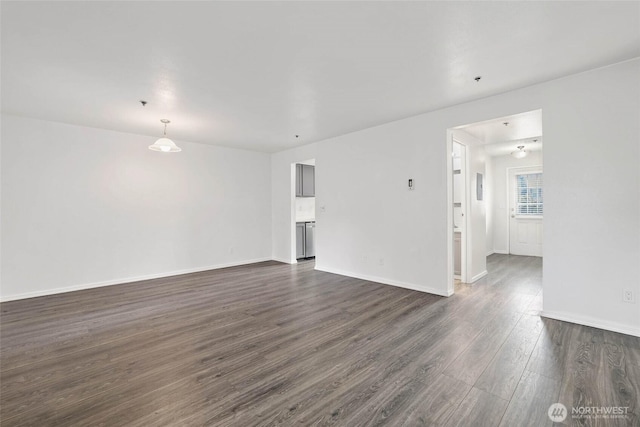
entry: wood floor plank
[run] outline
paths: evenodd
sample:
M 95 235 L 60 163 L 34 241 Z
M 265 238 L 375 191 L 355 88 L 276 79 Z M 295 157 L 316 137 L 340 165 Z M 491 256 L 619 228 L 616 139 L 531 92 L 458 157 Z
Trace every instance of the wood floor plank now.
M 0 426 L 68 426 L 113 425 L 141 426 L 209 425 L 224 426 L 323 425 L 356 426 L 483 425 L 549 425 L 548 406 L 561 398 L 573 402 L 628 406 L 629 416 L 610 425 L 639 424 L 640 407 L 640 339 L 538 317 L 542 303 L 540 258 L 492 254 L 488 259 L 489 275 L 472 285 L 455 284 L 456 294 L 447 298 L 314 270 L 313 261 L 291 265 L 268 262 L 29 299 L 0 304 Z M 598 420 L 580 421 L 586 425 L 604 425 Z
M 477 388 L 473 387 L 465 397 L 454 413 L 449 416 L 446 427 L 486 426 L 495 426 L 499 424 L 509 402 Z
M 53 400 L 58 401 L 80 400 L 92 397 L 111 390 L 124 383 L 139 381 L 147 381 L 147 377 L 159 371 L 169 370 L 174 374 L 180 373 L 187 374 L 194 364 L 200 368 L 215 368 L 226 353 L 238 354 L 261 336 L 265 338 L 271 329 L 258 325 L 251 329 L 243 325 L 236 334 L 206 336 L 206 333 L 199 335 L 182 335 L 177 339 L 164 340 L 162 336 L 157 336 L 153 339 L 134 343 L 125 342 L 116 347 L 98 347 L 74 354 L 65 360 L 51 359 L 37 371 L 33 371 L 29 366 L 3 374 L 2 389 L 2 399 L 21 402 L 17 408 L 12 406 L 3 408 L 3 417 L 17 416 L 21 412 L 37 408 Z
M 473 340 L 467 348 L 452 362 L 447 367 L 444 371 L 444 374 L 463 381 L 469 385 L 473 385 L 486 368 L 522 316 L 521 312 L 515 311 L 507 311 L 493 319 Z
M 576 338 L 570 343 L 569 356 L 564 369 L 565 373 L 560 391 L 559 401 L 569 408 L 590 407 L 622 407 L 631 409 L 624 416 L 614 417 L 603 417 L 596 414 L 577 414 L 564 422 L 567 426 L 573 424 L 599 426 L 617 426 L 638 425 L 639 421 L 634 409 L 638 407 L 638 387 L 640 369 L 633 363 L 627 362 L 624 341 L 620 335 L 584 326 L 576 326 L 577 330 Z
M 576 335 L 578 331 L 577 325 L 563 322 L 551 319 L 542 319 L 543 327 L 538 341 L 527 365 L 527 370 L 556 379 L 562 379 L 568 360 L 571 356 L 569 352 L 571 342 L 576 339 Z
M 471 387 L 456 379 L 439 374 L 430 384 L 424 384 L 423 382 L 409 379 L 394 382 L 387 387 L 359 411 L 355 412 L 347 423 L 349 425 L 377 426 L 384 425 L 412 426 L 433 425 L 442 425 L 444 421 L 451 417 Z
M 501 421 L 500 426 L 509 427 L 513 426 L 534 427 L 552 426 L 552 420 L 548 417 L 548 410 L 551 405 L 558 402 L 558 397 L 561 385 L 561 380 L 556 380 L 536 373 L 531 371 L 525 370 L 523 375 L 510 401 L 506 411 Z
M 521 377 L 539 337 L 542 327 L 542 320 L 538 317 L 525 314 L 512 331 L 482 374 L 474 384 L 476 388 L 486 391 L 505 400 L 510 400 Z

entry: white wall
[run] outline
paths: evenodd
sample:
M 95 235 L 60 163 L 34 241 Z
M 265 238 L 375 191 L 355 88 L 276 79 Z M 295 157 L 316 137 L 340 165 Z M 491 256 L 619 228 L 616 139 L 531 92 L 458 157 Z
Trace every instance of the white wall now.
M 3 115 L 2 120 L 2 279 L 0 296 L 4 300 L 126 281 L 142 277 L 155 277 L 180 272 L 244 263 L 271 258 L 271 219 L 270 156 L 266 154 L 176 141 L 183 149 L 182 153 L 170 154 L 154 152 L 146 149 L 156 138 Z
M 466 162 L 467 168 L 466 181 L 467 194 L 466 203 L 469 229 L 467 233 L 467 251 L 468 263 L 467 282 L 471 283 L 476 281 L 487 274 L 486 265 L 486 257 L 487 253 L 486 244 L 487 220 L 485 199 L 477 200 L 476 186 L 478 173 L 483 174 L 483 182 L 486 175 L 486 162 L 487 156 L 482 141 L 462 130 L 453 130 L 453 138 L 466 146 Z
M 315 221 L 315 197 L 295 197 L 295 221 L 300 222 L 311 221 Z
M 2 140 L 2 126 L 3 118 L 0 114 L 0 300 L 1 302 L 2 282 L 2 243 L 1 245 L 2 239 L 2 218 L 4 215 L 3 213 L 1 199 L 2 201 Z
M 447 167 L 451 156 L 445 144 L 449 128 L 542 108 L 545 145 L 544 310 L 547 316 L 640 335 L 640 304 L 622 303 L 622 289 L 630 288 L 640 296 L 640 131 L 640 59 L 622 63 L 387 124 L 323 141 L 313 145 L 317 164 L 317 206 L 326 205 L 326 212 L 318 212 L 317 262 L 317 268 L 409 286 L 442 294 L 448 293 L 447 255 L 451 250 L 447 216 L 448 196 Z M 287 213 L 285 196 L 292 190 L 276 183 L 274 176 L 274 222 L 282 220 L 275 216 L 276 211 Z M 291 231 L 274 223 L 274 248 L 290 245 Z M 286 162 L 273 161 L 274 175 L 287 175 Z M 415 178 L 416 189 L 408 192 L 406 185 L 407 178 Z M 274 158 L 296 158 L 294 153 L 284 152 Z
M 447 295 L 446 270 L 432 268 L 433 260 L 446 264 L 447 244 L 444 228 L 440 229 L 447 219 L 447 206 L 439 201 L 446 200 L 446 188 L 442 187 L 444 175 L 436 181 L 432 180 L 434 170 L 444 171 L 445 161 L 451 162 L 451 156 L 445 157 L 444 135 L 430 135 L 424 124 L 424 115 L 333 138 L 317 144 L 316 195 L 318 230 L 316 241 L 316 269 Z M 407 179 L 413 179 L 415 190 L 408 190 Z M 428 142 L 440 140 L 441 144 Z
M 508 172 L 508 168 L 520 167 L 539 166 L 543 166 L 543 153 L 540 151 L 532 151 L 524 159 L 516 159 L 510 155 L 492 157 L 492 174 L 493 180 L 491 186 L 491 192 L 493 195 L 493 201 L 491 211 L 491 216 L 493 220 L 493 252 L 498 253 L 505 254 L 509 253 L 509 215 Z M 544 178 L 544 184 L 546 187 L 546 175 Z

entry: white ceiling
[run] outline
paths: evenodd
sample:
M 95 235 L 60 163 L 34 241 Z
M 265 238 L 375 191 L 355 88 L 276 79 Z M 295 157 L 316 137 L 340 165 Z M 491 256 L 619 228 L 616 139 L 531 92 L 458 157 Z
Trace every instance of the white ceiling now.
M 525 151 L 542 151 L 542 110 L 533 111 L 462 126 L 458 128 L 474 136 L 485 144 L 485 150 L 489 156 L 496 156 L 507 155 L 516 150 L 519 145 L 525 146 Z
M 2 23 L 2 112 L 146 135 L 161 134 L 160 118 L 170 118 L 169 133 L 170 138 L 272 152 L 425 112 L 640 56 L 640 2 L 177 2 L 2 2 Z M 138 102 L 141 98 L 149 102 L 144 109 Z M 476 84 L 475 75 L 484 77 Z
M 524 150 L 528 152 L 542 151 L 543 147 L 543 143 L 542 138 L 517 140 L 491 144 L 485 146 L 485 151 L 488 155 L 493 157 L 498 156 L 502 156 L 510 154 L 511 152 L 518 151 L 518 146 L 524 146 Z

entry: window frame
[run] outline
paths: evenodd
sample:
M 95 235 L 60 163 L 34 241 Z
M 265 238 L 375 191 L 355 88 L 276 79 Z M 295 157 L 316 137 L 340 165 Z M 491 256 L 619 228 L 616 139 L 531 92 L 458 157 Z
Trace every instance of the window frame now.
M 514 172 L 515 185 L 514 190 L 515 195 L 514 206 L 514 218 L 524 220 L 529 219 L 542 219 L 544 216 L 544 174 L 542 170 L 532 170 L 524 172 Z M 537 203 L 528 203 L 533 204 L 541 205 L 542 209 L 542 214 L 527 214 L 519 213 L 519 206 L 527 203 L 519 203 L 519 192 L 520 188 L 518 184 L 518 176 L 537 175 L 537 174 L 541 175 L 541 179 L 542 185 L 537 187 L 526 187 L 528 191 L 531 188 L 541 189 L 541 196 L 542 200 Z

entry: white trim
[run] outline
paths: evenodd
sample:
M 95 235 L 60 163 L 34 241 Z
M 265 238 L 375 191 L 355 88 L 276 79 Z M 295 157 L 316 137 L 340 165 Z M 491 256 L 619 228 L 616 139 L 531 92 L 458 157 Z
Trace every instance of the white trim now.
M 501 254 L 508 255 L 509 253 L 509 251 L 507 250 L 498 250 L 494 249 L 493 253 L 497 254 Z
M 274 260 L 270 257 L 261 258 L 202 267 L 139 276 L 83 284 L 31 292 L 0 297 L 0 302 L 4 302 L 63 293 L 102 287 L 129 283 L 147 280 L 205 271 L 250 264 Z
M 489 250 L 491 251 L 487 251 L 486 256 L 489 256 L 495 253 L 495 251 L 493 250 Z
M 470 183 L 471 179 L 470 168 L 470 161 L 468 153 L 468 145 L 455 138 L 452 132 L 452 148 L 454 143 L 460 144 L 461 148 L 460 174 L 463 191 L 461 199 L 461 207 L 464 226 L 461 235 L 461 255 L 460 273 L 462 283 L 468 283 L 471 272 L 470 266 L 472 257 L 471 254 L 472 250 L 471 239 L 471 229 L 472 231 L 470 210 L 471 204 Z M 453 203 L 450 205 L 452 222 L 453 220 Z M 452 181 L 452 202 L 453 202 L 453 183 Z M 453 172 L 450 179 L 453 181 Z M 450 163 L 454 164 L 451 158 Z
M 636 328 L 614 322 L 610 322 L 605 320 L 571 314 L 570 313 L 556 312 L 542 311 L 540 315 L 543 317 L 566 322 L 597 328 L 629 335 L 640 337 L 640 328 Z
M 471 281 L 468 283 L 473 283 L 480 279 L 484 277 L 488 274 L 487 270 L 484 271 L 471 278 Z
M 292 162 L 289 167 L 290 174 L 289 187 L 289 200 L 290 204 L 289 215 L 289 227 L 290 231 L 289 248 L 289 255 L 292 260 L 297 256 L 296 237 L 296 208 L 295 202 L 296 196 L 296 162 Z M 289 262 L 287 263 L 293 264 L 293 262 Z
M 450 295 L 454 293 L 454 279 L 458 277 L 454 273 L 454 233 L 453 226 L 454 228 L 453 213 L 454 209 L 453 204 L 453 162 L 452 158 L 453 146 L 453 133 L 452 129 L 447 129 L 446 138 L 445 162 L 446 168 L 447 204 L 446 206 L 447 210 L 447 229 L 446 233 L 447 237 L 446 245 L 447 261 L 446 267 L 447 287 L 447 291 Z
M 453 290 L 447 290 L 447 292 L 443 292 L 430 287 L 387 279 L 375 276 L 365 275 L 355 273 L 342 270 L 318 266 L 316 263 L 315 270 L 316 270 L 359 279 L 407 289 L 443 296 L 447 297 L 453 295 Z

